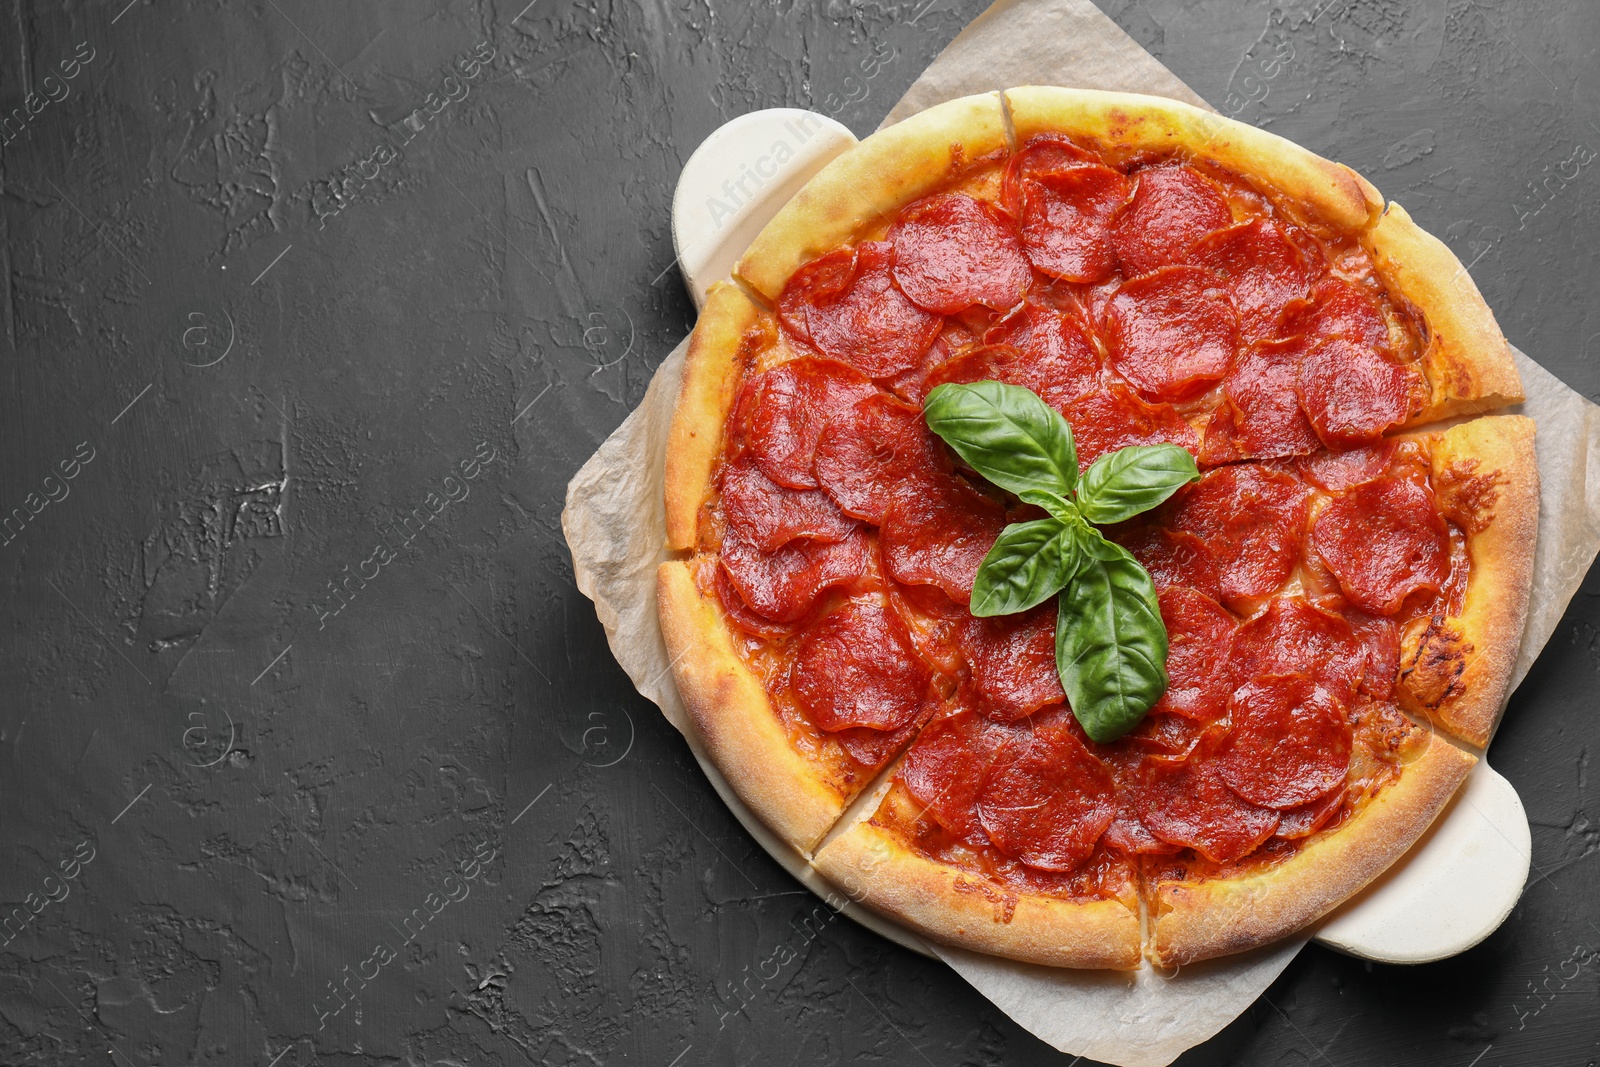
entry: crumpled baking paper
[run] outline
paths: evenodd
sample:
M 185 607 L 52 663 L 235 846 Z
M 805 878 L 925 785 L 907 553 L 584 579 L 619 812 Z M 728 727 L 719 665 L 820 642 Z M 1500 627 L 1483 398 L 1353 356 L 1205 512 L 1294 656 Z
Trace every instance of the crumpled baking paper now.
M 747 810 L 705 755 L 675 688 L 656 613 L 654 572 L 665 558 L 664 459 L 667 435 L 683 367 L 686 341 L 662 362 L 643 401 L 572 479 L 562 520 L 579 588 L 593 600 L 613 652 L 636 686 L 685 736 L 715 789 L 760 844 L 804 884 L 866 926 L 914 950 L 938 956 L 1021 1025 L 1061 1051 L 1126 1067 L 1163 1067 L 1189 1048 L 1213 1036 L 1257 999 L 1305 945 L 1305 936 L 1164 975 L 1147 965 L 1130 974 L 1047 969 L 926 942 L 841 896 Z M 1051 84 L 1152 93 L 1208 106 L 1087 0 L 1000 0 L 968 26 L 919 78 L 885 120 L 885 126 L 943 100 L 1018 84 Z M 1518 410 L 1537 420 L 1542 491 L 1539 536 L 1529 616 L 1514 681 L 1520 682 L 1554 630 L 1600 547 L 1600 410 L 1519 351 L 1516 355 L 1528 398 Z

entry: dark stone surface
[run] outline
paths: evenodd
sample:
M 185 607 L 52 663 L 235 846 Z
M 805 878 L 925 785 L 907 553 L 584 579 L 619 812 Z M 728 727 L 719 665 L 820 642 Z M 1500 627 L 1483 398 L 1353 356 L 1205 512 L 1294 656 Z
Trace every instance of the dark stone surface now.
M 0 545 L 5 651 L 0 676 L 0 898 L 39 913 L 0 950 L 0 1063 L 1066 1063 L 943 969 L 842 921 L 804 926 L 816 903 L 770 862 L 719 803 L 676 734 L 634 693 L 577 590 L 557 521 L 566 480 L 638 400 L 693 314 L 673 270 L 667 209 L 682 162 L 721 122 L 775 104 L 832 110 L 865 133 L 982 3 L 15 1 L 0 14 L 0 111 L 14 116 L 2 157 L 0 508 L 40 507 Z M 1596 168 L 1552 179 L 1600 144 L 1600 13 L 1591 3 L 1335 0 L 1314 19 L 1311 4 L 1108 3 L 1108 13 L 1187 81 L 1224 108 L 1266 53 L 1292 51 L 1238 112 L 1367 174 L 1449 240 L 1474 273 L 1511 339 L 1590 397 L 1600 392 Z M 1600 578 L 1593 574 L 1520 692 L 1491 758 L 1518 786 L 1533 820 L 1536 875 L 1498 934 L 1450 962 L 1403 970 L 1308 948 L 1267 996 L 1184 1064 L 1592 1064 L 1600 1053 L 1600 821 L 1589 750 L 1599 748 Z M 894 52 L 871 79 L 845 82 L 866 56 Z

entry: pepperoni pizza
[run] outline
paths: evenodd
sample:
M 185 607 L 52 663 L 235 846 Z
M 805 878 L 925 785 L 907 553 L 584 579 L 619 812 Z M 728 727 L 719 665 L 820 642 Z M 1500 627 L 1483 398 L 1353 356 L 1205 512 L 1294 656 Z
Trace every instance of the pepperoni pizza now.
M 659 611 L 680 690 L 711 756 L 748 806 L 828 877 L 876 909 L 940 941 L 1052 966 L 1131 968 L 1144 956 L 1168 966 L 1247 949 L 1309 925 L 1367 884 L 1412 846 L 1451 797 L 1487 741 L 1505 696 L 1526 610 L 1539 497 L 1530 420 L 1485 413 L 1521 400 L 1521 383 L 1492 315 L 1456 258 L 1355 173 L 1264 132 L 1166 100 L 1054 88 L 1022 88 L 945 103 L 867 139 L 826 167 L 778 214 L 707 303 L 691 343 L 667 457 L 668 562 L 659 569 Z M 1193 453 L 1202 475 L 1156 509 L 1103 531 L 1149 572 L 1168 637 L 1166 692 L 1130 733 L 1107 744 L 1089 739 L 1064 698 L 1049 608 L 979 619 L 968 609 L 976 571 L 1006 525 L 1044 513 L 980 479 L 928 429 L 921 404 L 939 385 L 989 381 L 1026 386 L 1071 424 L 1080 467 L 1126 445 L 1172 443 Z

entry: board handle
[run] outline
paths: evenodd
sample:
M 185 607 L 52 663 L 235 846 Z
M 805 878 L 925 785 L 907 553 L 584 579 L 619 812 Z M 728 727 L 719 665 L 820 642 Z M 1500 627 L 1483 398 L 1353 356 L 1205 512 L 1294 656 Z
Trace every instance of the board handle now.
M 708 136 L 686 163 L 673 196 L 672 216 L 674 249 L 682 276 L 697 310 L 703 307 L 710 286 L 729 277 L 739 257 L 770 219 L 812 176 L 858 141 L 850 130 L 831 118 L 803 109 L 777 108 L 753 112 L 731 120 Z

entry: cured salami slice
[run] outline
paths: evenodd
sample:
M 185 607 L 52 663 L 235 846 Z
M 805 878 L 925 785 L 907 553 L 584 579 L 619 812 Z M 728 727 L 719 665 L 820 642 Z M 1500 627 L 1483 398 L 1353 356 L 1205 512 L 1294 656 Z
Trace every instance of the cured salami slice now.
M 824 355 L 852 365 L 874 378 L 884 378 L 916 367 L 939 333 L 942 318 L 917 306 L 893 285 L 891 274 L 892 251 L 888 242 L 863 242 L 857 249 L 840 249 L 811 262 L 796 272 L 779 296 L 778 309 L 781 322 L 789 331 Z
M 1309 299 L 1295 301 L 1284 313 L 1280 326 L 1280 336 L 1304 334 L 1310 347 L 1332 338 L 1342 338 L 1374 354 L 1391 349 L 1389 328 L 1376 297 L 1368 288 L 1342 278 L 1329 276 L 1321 280 L 1312 288 Z
M 996 763 L 1005 759 L 1009 752 L 1027 746 L 1030 732 L 1002 726 L 962 708 L 931 722 L 909 749 L 899 773 L 908 791 L 943 828 L 963 839 L 981 835 L 976 806 L 985 780 Z
M 1394 457 L 1395 449 L 1391 441 L 1381 441 L 1370 445 L 1344 451 L 1319 451 L 1314 454 L 1297 458 L 1296 466 L 1300 473 L 1315 485 L 1332 492 L 1338 492 L 1377 477 L 1387 471 Z
M 1291 476 L 1250 463 L 1209 471 L 1183 494 L 1173 513 L 1173 526 L 1199 536 L 1217 557 L 1221 598 L 1228 607 L 1248 612 L 1262 598 L 1277 590 L 1292 570 L 1297 558 L 1308 509 L 1308 490 Z
M 1074 367 L 1046 357 L 1042 358 L 1007 344 L 988 344 L 969 350 L 934 369 L 927 378 L 927 391 L 945 383 L 970 383 L 993 380 L 1026 387 L 1038 394 L 1051 406 L 1059 408 L 1069 403 L 1084 391 L 1078 384 L 1086 378 L 1081 367 Z M 1093 388 L 1094 380 L 1089 376 L 1087 388 Z
M 1150 399 L 1178 401 L 1202 392 L 1228 372 L 1238 348 L 1238 320 L 1216 273 L 1198 267 L 1169 266 L 1124 283 L 1111 300 L 1106 315 L 1104 334 L 1111 366 Z
M 1031 388 L 1053 406 L 1058 407 L 1094 387 L 1099 379 L 1099 358 L 1084 328 L 1075 316 L 1049 306 L 1030 301 L 988 330 L 983 337 L 986 344 L 1014 346 L 1025 354 L 1024 367 L 1012 371 L 1020 379 L 1011 383 Z
M 1338 337 L 1319 345 L 1300 360 L 1295 387 L 1299 402 L 1319 438 L 1331 448 L 1345 448 L 1377 441 L 1384 433 L 1406 421 L 1419 408 L 1424 385 L 1419 372 L 1414 367 L 1395 364 L 1374 351 Z
M 1248 855 L 1273 835 L 1281 821 L 1278 812 L 1244 801 L 1221 780 L 1212 761 L 1200 757 L 1181 762 L 1153 759 L 1146 761 L 1144 777 L 1139 790 L 1140 819 L 1154 836 L 1171 844 L 1191 848 L 1213 862 L 1228 863 Z
M 862 727 L 844 729 L 831 734 L 852 759 L 870 772 L 880 768 L 905 747 L 917 733 L 919 728 L 933 712 L 936 706 L 931 700 L 922 704 L 922 710 L 903 726 L 891 731 L 885 731 Z
M 890 577 L 905 584 L 937 586 L 958 604 L 968 605 L 977 570 L 1007 522 L 1004 510 L 998 503 L 953 476 L 934 482 L 925 493 L 900 496 L 892 503 L 882 523 L 879 542 L 885 568 Z
M 800 357 L 757 375 L 744 387 L 735 416 L 742 451 L 770 478 L 781 485 L 798 489 L 814 488 L 818 485 L 813 468 L 814 453 L 823 429 L 832 416 L 876 392 L 871 383 L 862 373 L 838 361 Z
M 1117 811 L 1112 777 L 1107 767 L 1092 755 L 1059 717 L 1049 717 L 1036 722 L 1030 743 L 1006 763 L 993 769 L 980 794 L 977 810 L 981 824 L 996 847 L 1005 854 L 1037 869 L 1071 872 L 1086 862 Z
M 1360 688 L 1363 693 L 1377 701 L 1388 701 L 1393 698 L 1395 686 L 1398 679 L 1400 650 L 1398 629 L 1392 619 L 1351 609 L 1341 613 L 1366 651 L 1365 669 Z
M 1171 443 L 1195 452 L 1198 448 L 1198 437 L 1191 425 L 1169 404 L 1149 404 L 1118 382 L 1085 394 L 1070 403 L 1063 412 L 1074 430 L 1080 468 L 1085 469 L 1100 455 L 1131 445 Z
M 1223 276 L 1232 295 L 1244 339 L 1251 341 L 1274 337 L 1283 312 L 1292 301 L 1306 298 L 1312 275 L 1303 253 L 1273 221 L 1258 217 L 1206 235 L 1196 242 L 1188 261 L 1214 269 Z
M 1164 266 L 1184 262 L 1195 243 L 1206 234 L 1234 223 L 1226 199 L 1216 187 L 1192 169 L 1181 165 L 1150 166 L 1137 172 L 1134 194 L 1113 224 L 1113 244 L 1126 273 L 1130 277 L 1148 273 Z
M 971 617 L 966 608 L 954 602 L 936 586 L 902 585 L 890 581 L 888 591 L 890 606 L 899 616 L 919 654 L 935 671 L 955 679 L 965 664 L 958 645 L 959 632 Z
M 815 473 L 824 491 L 846 514 L 880 524 L 895 494 L 922 492 L 925 483 L 947 473 L 950 467 L 941 445 L 927 427 L 921 410 L 881 392 L 835 414 L 822 432 L 814 458 Z
M 1086 164 L 1100 164 L 1100 159 L 1063 136 L 1046 134 L 1032 138 L 1013 155 L 1006 166 L 1002 179 L 1001 204 L 1015 218 L 1021 211 L 1020 183 L 1026 180 L 1036 179 L 1045 174 L 1069 169 Z
M 1187 586 L 1214 600 L 1221 598 L 1216 558 L 1205 543 L 1192 534 L 1156 526 L 1139 526 L 1125 531 L 1118 531 L 1115 540 L 1128 550 L 1148 572 L 1158 590 Z
M 1352 747 L 1350 728 L 1345 718 L 1345 706 L 1305 674 L 1261 675 L 1237 689 L 1228 707 L 1232 726 L 1215 759 L 1219 776 L 1240 797 L 1262 807 L 1285 810 L 1309 804 L 1343 784 L 1348 772 Z
M 827 543 L 810 540 L 795 540 L 768 554 L 740 539 L 732 529 L 722 541 L 720 560 L 730 582 L 751 612 L 773 623 L 793 623 L 808 613 L 824 590 L 867 576 L 871 567 L 871 547 L 866 535 L 859 529 L 839 542 Z
M 1205 733 L 1205 724 L 1184 716 L 1153 708 L 1126 737 L 1130 747 L 1161 757 L 1171 759 L 1186 759 L 1195 749 Z
M 999 311 L 1019 304 L 1032 281 L 1032 271 L 1010 218 L 992 205 L 958 192 L 927 197 L 905 208 L 887 236 L 894 249 L 893 275 L 902 292 L 921 308 L 941 314 L 955 314 L 978 303 Z
M 786 637 L 790 631 L 786 626 L 768 621 L 752 611 L 732 583 L 725 568 L 717 565 L 713 571 L 712 583 L 714 591 L 728 618 L 742 631 L 760 637 L 771 639 Z
M 820 541 L 833 542 L 844 540 L 857 525 L 839 509 L 826 493 L 816 489 L 798 490 L 784 487 L 771 480 L 751 461 L 740 457 L 724 467 L 721 480 L 722 498 L 727 519 L 740 538 L 764 552 L 771 552 L 791 541 L 802 537 Z
M 853 599 L 810 625 L 801 636 L 792 676 L 795 695 L 813 722 L 825 732 L 858 727 L 890 732 L 916 719 L 928 694 L 928 672 L 914 651 L 902 624 L 878 596 Z
M 1366 675 L 1368 650 L 1345 619 L 1323 610 L 1296 596 L 1274 599 L 1262 613 L 1240 625 L 1234 636 L 1232 658 L 1234 684 L 1244 684 L 1261 674 L 1305 673 L 1340 701 L 1350 702 Z
M 1043 707 L 1066 700 L 1056 667 L 1055 646 L 1056 611 L 1053 599 L 1025 613 L 989 618 L 971 618 L 958 637 L 969 666 L 973 706 L 986 716 L 1008 722 L 1031 714 Z
M 1142 748 L 1131 745 L 1102 746 L 1093 752 L 1111 769 L 1116 786 L 1117 811 L 1112 821 L 1101 838 L 1107 846 L 1126 855 L 1171 855 L 1181 851 L 1179 847 L 1155 837 L 1140 819 L 1140 797 L 1138 789 L 1144 773 Z M 1161 719 L 1172 720 L 1173 716 L 1162 715 Z
M 1117 261 L 1111 238 L 1111 219 L 1128 197 L 1129 182 L 1122 174 L 1108 167 L 1094 164 L 1082 164 L 1041 173 L 1017 183 L 1019 231 L 1028 258 L 1037 269 L 1056 278 L 1077 283 L 1092 283 L 1104 280 L 1115 272 Z
M 1447 527 L 1438 514 L 1432 492 L 1407 479 L 1385 476 L 1356 485 L 1330 501 L 1319 513 L 1313 525 L 1311 543 L 1338 580 L 1345 597 L 1357 607 L 1374 614 L 1393 615 L 1409 595 L 1424 590 L 1438 591 L 1450 574 L 1450 540 Z
M 1231 423 L 1240 458 L 1282 458 L 1308 454 L 1321 449 L 1321 441 L 1302 409 L 1295 390 L 1302 354 L 1301 341 L 1297 338 L 1286 341 L 1266 341 L 1253 346 L 1243 352 L 1224 386 L 1224 396 L 1231 409 Z
M 1168 687 L 1153 709 L 1204 723 L 1212 722 L 1224 714 L 1233 686 L 1229 665 L 1235 626 L 1234 618 L 1213 599 L 1191 588 L 1179 586 L 1163 590 L 1159 595 L 1159 607 L 1168 632 L 1169 648 L 1166 666 L 1169 677 Z
M 1283 811 L 1275 837 L 1286 840 L 1296 840 L 1305 838 L 1326 826 L 1342 808 L 1346 790 L 1336 789 L 1309 804 Z

